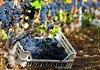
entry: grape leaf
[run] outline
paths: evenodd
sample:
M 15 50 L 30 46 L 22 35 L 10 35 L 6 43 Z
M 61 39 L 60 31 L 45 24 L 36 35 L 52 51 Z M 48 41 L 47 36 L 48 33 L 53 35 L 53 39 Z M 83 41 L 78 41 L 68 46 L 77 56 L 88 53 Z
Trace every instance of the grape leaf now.
M 63 0 L 67 3 L 71 3 L 73 1 L 71 0 Z
M 63 20 L 63 10 L 60 10 L 59 13 L 59 18 L 62 23 Z
M 41 33 L 42 33 L 46 31 L 47 31 L 48 27 L 45 25 L 41 25 L 35 29 L 39 30 Z
M 30 4 L 32 6 L 36 8 L 37 9 L 39 9 L 46 3 L 41 0 L 37 0 L 35 1 L 31 1 Z
M 48 33 L 53 37 L 54 37 L 58 34 L 61 29 L 59 26 L 55 25 L 54 24 L 54 28 Z
M 31 6 L 36 6 L 40 3 L 37 1 L 33 1 L 35 2 L 30 2 Z
M 0 30 L 0 38 L 3 39 L 3 40 L 8 38 L 6 32 L 4 30 Z
M 36 9 L 41 8 L 41 5 L 39 4 L 35 7 Z
M 58 16 L 54 16 L 54 20 L 57 21 L 58 21 Z

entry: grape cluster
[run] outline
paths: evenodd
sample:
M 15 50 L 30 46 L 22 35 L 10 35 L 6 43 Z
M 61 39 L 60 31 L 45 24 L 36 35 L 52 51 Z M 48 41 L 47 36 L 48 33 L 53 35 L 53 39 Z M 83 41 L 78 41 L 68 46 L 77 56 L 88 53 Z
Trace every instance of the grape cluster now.
M 65 9 L 66 4 L 60 0 L 56 0 L 55 2 L 50 3 L 43 5 L 43 6 L 40 13 L 41 21 L 43 23 L 45 23 L 47 17 L 47 13 L 50 12 L 50 15 L 53 17 L 57 12 L 58 14 L 58 12 L 60 9 L 65 10 L 66 8 Z
M 57 1 L 47 4 L 45 4 L 42 8 L 40 14 L 41 19 L 42 23 L 45 23 L 47 17 L 46 17 L 48 12 L 50 11 L 51 13 L 52 18 L 56 13 L 59 13 L 57 12 L 61 9 L 62 10 L 66 10 L 66 12 L 71 12 L 73 6 L 75 6 L 79 8 L 82 6 L 82 1 L 84 0 L 80 0 L 76 6 L 76 0 L 72 0 L 74 1 L 71 3 L 66 4 L 66 3 L 60 0 L 55 0 Z
M 65 7 L 67 12 L 71 12 L 73 4 L 74 3 L 70 3 L 65 6 L 67 7 Z
M 99 7 L 99 4 L 97 3 L 93 3 L 93 6 L 91 6 L 95 8 L 95 9 Z
M 36 11 L 35 7 L 32 7 L 29 2 L 30 2 L 30 0 L 26 0 L 25 3 L 20 3 L 22 10 L 22 14 L 24 14 L 24 16 L 23 18 L 25 22 L 31 22 L 32 24 L 34 17 L 34 15 Z M 28 19 L 24 19 L 26 18 L 25 17 L 29 17 Z
M 16 22 L 17 23 L 21 14 L 21 13 L 20 9 L 19 9 L 15 7 L 13 10 L 13 19 L 12 23 L 15 29 L 16 28 L 17 28 Z
M 43 24 L 46 20 L 46 17 L 47 13 L 49 10 L 49 8 L 47 4 L 43 5 L 43 6 L 40 13 L 41 21 Z
M 0 7 L 0 18 L 3 23 L 2 25 L 3 29 L 6 29 L 9 25 L 11 22 L 15 27 L 16 29 L 16 24 L 18 21 L 19 17 L 21 13 L 20 9 L 19 9 L 16 7 L 13 8 L 13 2 L 11 1 L 12 2 L 8 2 L 4 4 Z
M 58 42 L 56 38 L 35 38 L 31 36 L 28 34 L 23 36 L 17 41 L 19 41 L 22 46 L 23 46 L 24 50 L 30 51 L 32 54 L 32 58 L 35 59 L 51 59 L 58 60 L 62 60 L 67 56 L 67 52 L 66 54 L 64 49 L 57 46 L 58 44 Z
M 98 0 L 98 6 L 100 6 L 100 0 Z
M 99 6 L 99 0 L 98 2 L 94 2 L 90 0 L 88 0 L 88 1 L 83 4 L 85 5 L 82 5 L 82 9 L 83 11 L 88 7 L 97 9 Z
M 82 5 L 83 0 L 79 0 L 78 4 L 77 5 L 78 10 Z

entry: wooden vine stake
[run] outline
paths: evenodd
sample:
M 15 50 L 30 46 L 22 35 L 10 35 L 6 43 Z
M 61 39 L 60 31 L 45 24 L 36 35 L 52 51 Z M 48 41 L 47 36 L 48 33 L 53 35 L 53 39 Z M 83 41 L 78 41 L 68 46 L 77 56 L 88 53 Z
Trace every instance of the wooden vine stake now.
M 2 6 L 3 2 L 3 0 L 0 0 L 0 6 Z

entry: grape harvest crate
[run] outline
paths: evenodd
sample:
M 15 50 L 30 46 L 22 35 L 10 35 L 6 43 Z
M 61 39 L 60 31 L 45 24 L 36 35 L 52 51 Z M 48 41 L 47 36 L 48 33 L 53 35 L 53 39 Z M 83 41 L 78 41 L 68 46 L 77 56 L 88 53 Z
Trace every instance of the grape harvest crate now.
M 71 69 L 72 66 L 75 58 L 76 56 L 76 52 L 69 42 L 66 38 L 62 32 L 60 32 L 56 37 L 56 38 L 59 42 L 60 45 L 63 46 L 67 54 L 68 54 L 64 60 L 54 60 L 40 59 L 32 59 L 31 52 L 30 51 L 26 51 L 24 50 L 19 42 L 16 42 L 13 48 L 14 52 L 13 56 L 14 56 L 16 64 L 18 64 L 24 67 L 25 66 L 30 65 L 28 66 L 37 67 L 51 67 L 65 69 Z

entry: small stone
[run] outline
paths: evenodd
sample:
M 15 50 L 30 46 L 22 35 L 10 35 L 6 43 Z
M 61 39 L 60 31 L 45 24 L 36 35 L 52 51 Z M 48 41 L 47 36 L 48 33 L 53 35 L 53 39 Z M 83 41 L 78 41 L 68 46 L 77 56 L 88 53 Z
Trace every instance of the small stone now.
M 83 53 L 82 49 L 80 52 L 79 50 L 79 53 Z
M 90 42 L 91 40 L 91 42 L 95 40 L 93 39 L 89 39 Z
M 84 57 L 90 57 L 90 55 L 84 55 Z

